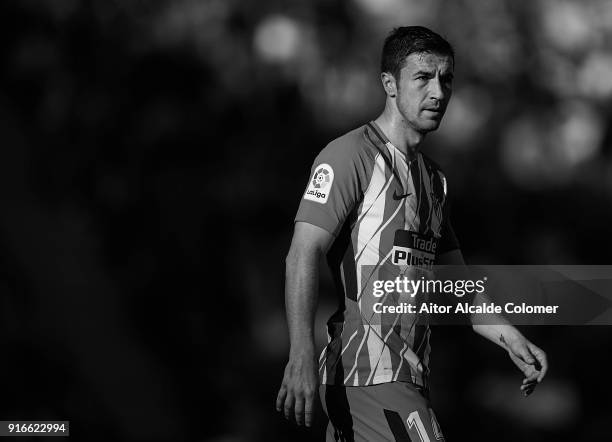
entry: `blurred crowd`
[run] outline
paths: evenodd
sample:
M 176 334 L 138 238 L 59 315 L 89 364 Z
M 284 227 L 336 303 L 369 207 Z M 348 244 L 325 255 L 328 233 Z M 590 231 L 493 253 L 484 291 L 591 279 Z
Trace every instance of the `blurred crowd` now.
M 75 440 L 206 441 L 310 440 L 324 431 L 323 415 L 312 431 L 297 430 L 272 411 L 288 348 L 283 298 L 284 258 L 290 242 L 293 219 L 315 155 L 333 138 L 376 117 L 385 101 L 378 77 L 381 42 L 394 25 L 427 25 L 449 39 L 456 51 L 454 95 L 440 130 L 427 138 L 424 149 L 447 172 L 453 207 L 453 222 L 467 262 L 481 264 L 608 264 L 612 241 L 609 229 L 612 213 L 612 3 L 608 1 L 348 0 L 245 1 L 231 0 L 21 0 L 0 4 L 2 87 L 0 91 L 0 244 L 0 338 L 3 344 L 1 419 L 70 419 Z M 501 350 L 461 328 L 435 330 L 432 359 L 434 406 L 446 438 L 458 440 L 610 440 L 610 355 L 611 335 L 606 327 L 535 327 L 525 332 L 550 355 L 550 377 L 526 400 L 519 393 L 520 375 Z M 324 343 L 323 323 L 336 307 L 327 275 L 322 282 L 317 342 Z

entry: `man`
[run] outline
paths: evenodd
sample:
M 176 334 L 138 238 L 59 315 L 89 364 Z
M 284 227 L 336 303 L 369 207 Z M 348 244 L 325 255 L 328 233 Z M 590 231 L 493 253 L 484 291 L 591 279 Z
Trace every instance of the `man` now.
M 431 30 L 416 26 L 396 28 L 384 42 L 380 76 L 386 96 L 385 109 L 377 119 L 333 141 L 320 152 L 313 165 L 311 178 L 297 213 L 293 238 L 286 262 L 286 306 L 290 337 L 290 354 L 275 407 L 289 418 L 294 417 L 298 425 L 311 426 L 314 400 L 318 387 L 324 410 L 330 418 L 326 440 L 439 440 L 443 437 L 428 401 L 429 325 L 415 322 L 414 315 L 396 315 L 391 324 L 372 311 L 372 292 L 365 289 L 374 276 L 379 277 L 385 266 L 403 264 L 412 276 L 435 263 L 463 265 L 463 259 L 448 214 L 447 182 L 442 170 L 418 150 L 427 133 L 438 129 L 452 93 L 454 53 L 449 43 Z M 507 350 L 511 359 L 526 374 L 521 389 L 528 395 L 544 377 L 547 367 L 545 354 L 502 318 L 497 318 L 492 325 L 473 325 L 474 330 Z M 326 253 L 341 305 L 328 322 L 329 342 L 318 361 L 315 355 L 313 332 L 320 258 Z

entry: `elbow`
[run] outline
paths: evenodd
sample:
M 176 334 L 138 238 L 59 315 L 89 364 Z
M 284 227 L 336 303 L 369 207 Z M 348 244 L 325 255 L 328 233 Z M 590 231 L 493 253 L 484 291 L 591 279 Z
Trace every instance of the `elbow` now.
M 476 321 L 476 316 L 472 314 L 470 317 L 470 321 L 472 330 L 477 333 L 479 333 L 479 325 Z
M 483 335 L 483 325 L 481 324 L 472 323 L 472 330 L 476 333 L 480 335 Z

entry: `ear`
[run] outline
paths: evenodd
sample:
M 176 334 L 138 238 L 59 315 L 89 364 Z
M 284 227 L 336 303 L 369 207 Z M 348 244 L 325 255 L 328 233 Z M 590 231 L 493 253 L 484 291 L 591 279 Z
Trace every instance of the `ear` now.
M 384 90 L 388 97 L 396 97 L 397 93 L 397 86 L 395 78 L 392 74 L 384 71 L 381 75 L 381 80 Z

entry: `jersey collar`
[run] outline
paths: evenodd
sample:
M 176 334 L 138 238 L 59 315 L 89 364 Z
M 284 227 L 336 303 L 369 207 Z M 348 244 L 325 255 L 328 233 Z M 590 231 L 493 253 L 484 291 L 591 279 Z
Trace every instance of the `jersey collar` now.
M 403 160 L 410 163 L 416 159 L 418 159 L 419 152 L 417 152 L 414 158 L 408 159 L 407 155 L 401 150 L 391 143 L 391 142 L 376 122 L 372 120 L 368 124 L 368 125 L 376 136 L 377 139 L 384 145 L 391 150 L 393 150 L 398 153 Z

